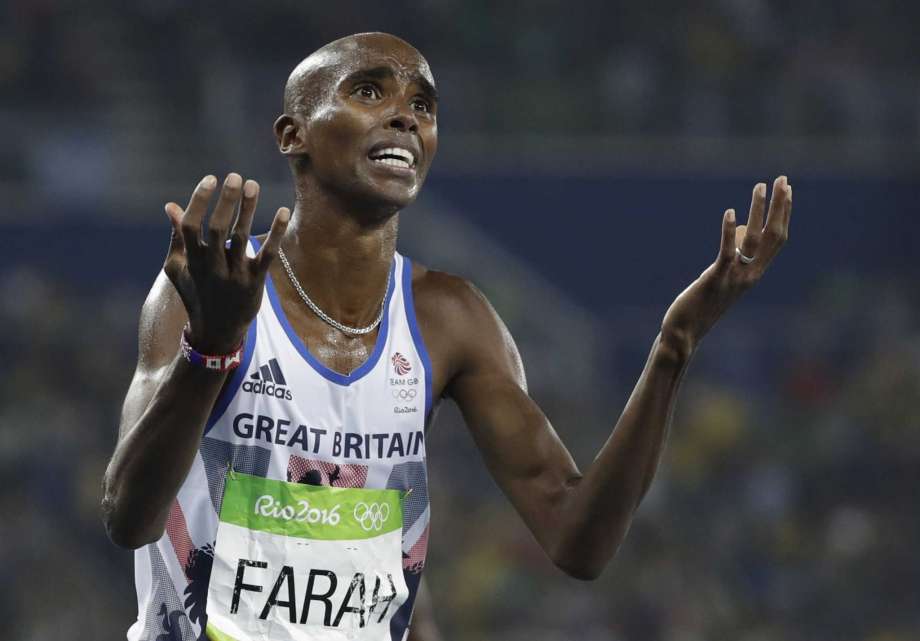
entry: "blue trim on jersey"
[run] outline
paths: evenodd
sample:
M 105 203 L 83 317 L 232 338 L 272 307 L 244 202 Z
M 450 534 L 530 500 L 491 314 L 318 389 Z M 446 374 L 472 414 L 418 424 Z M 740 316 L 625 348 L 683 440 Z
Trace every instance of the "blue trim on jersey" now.
M 411 335 L 417 352 L 422 360 L 425 371 L 425 391 L 426 395 L 425 414 L 426 423 L 432 409 L 432 379 L 433 373 L 430 359 L 418 325 L 415 310 L 412 286 L 412 263 L 409 258 L 403 257 L 403 268 L 402 281 L 406 315 Z
M 348 375 L 344 375 L 329 368 L 311 354 L 308 348 L 291 326 L 283 310 L 276 290 L 270 275 L 266 276 L 266 289 L 273 309 L 277 319 L 287 335 L 291 343 L 309 365 L 319 374 L 331 382 L 344 386 L 349 386 L 362 378 L 372 370 L 379 360 L 387 340 L 389 326 L 390 304 L 392 295 L 395 290 L 395 260 L 391 263 L 389 285 L 386 295 L 385 308 L 382 320 L 379 327 L 377 339 L 373 352 L 363 364 Z M 259 241 L 253 239 L 257 252 L 259 247 Z
M 242 362 L 234 371 L 229 383 L 224 386 L 218 398 L 206 423 L 204 434 L 207 434 L 223 415 L 242 384 L 251 362 L 254 351 L 257 334 L 257 320 L 253 319 L 246 335 Z
M 403 604 L 396 612 L 391 620 L 390 629 L 391 641 L 402 641 L 405 635 L 406 630 L 410 624 L 421 579 L 421 574 L 410 573 L 403 570 L 404 577 L 409 593 L 407 600 Z

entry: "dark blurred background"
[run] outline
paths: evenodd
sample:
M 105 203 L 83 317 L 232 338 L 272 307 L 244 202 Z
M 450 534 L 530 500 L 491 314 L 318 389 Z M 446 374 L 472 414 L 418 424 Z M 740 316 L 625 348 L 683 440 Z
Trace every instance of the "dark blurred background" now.
M 920 638 L 920 514 L 920 296 L 918 292 L 920 153 L 920 3 L 714 0 L 697 3 L 406 1 L 380 3 L 236 2 L 8 0 L 0 8 L 0 354 L 5 364 L 0 390 L 0 564 L 7 578 L 0 600 L 4 637 L 29 641 L 121 639 L 136 614 L 131 554 L 108 543 L 98 513 L 101 476 L 114 445 L 119 411 L 135 363 L 137 313 L 167 249 L 166 199 L 183 202 L 202 174 L 238 171 L 263 183 L 261 228 L 278 206 L 292 204 L 288 173 L 271 136 L 286 75 L 301 58 L 329 40 L 358 31 L 385 30 L 409 39 L 429 58 L 441 90 L 440 151 L 421 199 L 402 215 L 401 250 L 433 266 L 465 275 L 483 287 L 518 339 L 535 396 L 583 467 L 592 461 L 634 384 L 668 303 L 715 257 L 724 208 L 746 212 L 753 184 L 786 172 L 796 191 L 790 242 L 765 279 L 715 328 L 690 367 L 663 465 L 620 554 L 596 584 L 569 581 L 550 565 L 486 472 L 454 408 L 446 408 L 428 438 L 434 526 L 427 570 L 440 625 L 447 640 L 783 641 L 910 641 Z

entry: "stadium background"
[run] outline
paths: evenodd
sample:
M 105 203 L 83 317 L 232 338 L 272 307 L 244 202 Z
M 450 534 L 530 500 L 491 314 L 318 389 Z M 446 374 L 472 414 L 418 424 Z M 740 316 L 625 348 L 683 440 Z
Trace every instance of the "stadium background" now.
M 125 3 L 9 0 L 0 7 L 0 350 L 4 372 L 0 388 L 1 562 L 6 578 L 0 601 L 5 637 L 27 641 L 121 639 L 135 612 L 130 554 L 108 543 L 98 515 L 100 477 L 113 447 L 119 408 L 135 362 L 137 313 L 165 252 L 168 233 L 162 202 L 184 199 L 201 175 L 236 170 L 263 183 L 260 228 L 278 205 L 291 203 L 286 164 L 275 153 L 271 131 L 286 74 L 304 55 L 336 36 L 380 29 L 405 37 L 429 58 L 441 88 L 440 151 L 422 198 L 403 215 L 401 249 L 426 263 L 470 277 L 488 293 L 520 343 L 533 391 L 582 466 L 588 465 L 623 405 L 668 303 L 715 256 L 723 208 L 746 212 L 752 184 L 786 172 L 797 190 L 790 242 L 764 281 L 711 333 L 691 367 L 661 470 L 617 559 L 597 583 L 578 584 L 551 567 L 488 476 L 456 412 L 448 406 L 429 438 L 434 527 L 427 574 L 446 639 L 673 641 L 847 640 L 908 641 L 920 637 L 920 514 L 915 499 L 920 475 L 920 332 L 917 251 L 920 246 L 920 65 L 915 36 L 920 4 L 902 2 L 715 0 L 697 3 L 511 2 L 424 0 L 377 3 L 187 3 L 165 0 Z

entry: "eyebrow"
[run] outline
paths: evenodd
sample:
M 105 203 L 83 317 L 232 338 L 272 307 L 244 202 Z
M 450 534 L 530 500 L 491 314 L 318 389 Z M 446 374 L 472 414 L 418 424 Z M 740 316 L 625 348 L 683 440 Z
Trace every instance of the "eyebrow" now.
M 367 78 L 381 80 L 393 78 L 395 74 L 389 66 L 379 66 L 371 68 L 358 70 L 346 76 L 343 82 L 347 83 Z M 411 80 L 420 86 L 424 95 L 432 100 L 437 101 L 439 96 L 436 87 L 422 75 L 417 73 L 412 76 Z

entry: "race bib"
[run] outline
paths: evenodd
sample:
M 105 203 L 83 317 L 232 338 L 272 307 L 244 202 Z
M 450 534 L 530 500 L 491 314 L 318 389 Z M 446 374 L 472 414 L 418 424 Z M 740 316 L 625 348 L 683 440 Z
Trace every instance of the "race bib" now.
M 295 484 L 232 472 L 227 475 L 207 600 L 207 638 L 213 641 L 327 641 L 348 639 L 389 641 L 389 620 L 409 596 L 402 572 L 402 492 L 397 490 L 344 488 Z

